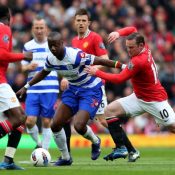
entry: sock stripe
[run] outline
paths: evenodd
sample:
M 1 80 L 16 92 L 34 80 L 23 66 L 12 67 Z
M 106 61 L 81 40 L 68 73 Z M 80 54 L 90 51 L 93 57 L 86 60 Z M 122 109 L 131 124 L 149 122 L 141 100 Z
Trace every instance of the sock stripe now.
M 107 123 L 112 123 L 119 120 L 119 118 L 110 118 L 105 120 L 107 120 Z
M 6 133 L 8 133 L 12 131 L 13 129 L 11 123 L 7 120 L 0 122 L 1 127 L 2 126 Z
M 23 133 L 24 129 L 24 125 L 22 125 L 18 127 L 17 130 L 22 133 Z

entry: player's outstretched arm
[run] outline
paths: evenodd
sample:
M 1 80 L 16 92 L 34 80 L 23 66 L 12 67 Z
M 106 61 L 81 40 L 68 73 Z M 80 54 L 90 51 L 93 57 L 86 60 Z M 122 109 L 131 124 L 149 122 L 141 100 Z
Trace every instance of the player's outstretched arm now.
M 101 58 L 99 57 L 95 57 L 93 63 L 93 65 L 100 65 L 109 67 L 122 69 L 126 67 L 126 65 L 121 63 L 122 62 L 110 60 Z
M 47 71 L 43 69 L 43 70 L 37 73 L 26 85 L 19 90 L 16 94 L 19 95 L 20 98 L 22 98 L 22 97 L 26 92 L 29 87 L 39 82 L 45 78 L 50 72 L 51 71 Z
M 9 52 L 3 49 L 1 49 L 0 52 L 0 61 L 5 61 L 9 63 L 11 62 L 15 62 L 23 60 L 31 61 L 33 56 L 32 53 L 25 54 L 21 53 L 17 53 Z
M 129 80 L 132 76 L 132 74 L 128 73 L 128 71 L 126 69 L 119 74 L 115 74 L 109 73 L 104 72 L 93 66 L 86 66 L 85 71 L 86 72 L 91 75 L 94 76 L 100 77 L 101 78 L 107 81 L 109 81 L 113 83 L 118 84 L 125 82 L 127 80 Z
M 135 27 L 131 26 L 132 27 L 126 27 L 115 31 L 110 33 L 108 37 L 108 43 L 112 43 L 113 42 L 121 36 L 127 36 L 135 32 L 137 32 L 137 29 Z

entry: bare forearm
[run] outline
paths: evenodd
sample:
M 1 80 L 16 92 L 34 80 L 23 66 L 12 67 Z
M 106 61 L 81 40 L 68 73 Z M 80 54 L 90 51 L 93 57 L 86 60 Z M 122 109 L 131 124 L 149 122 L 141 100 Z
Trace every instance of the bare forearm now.
M 97 57 L 95 57 L 93 64 L 94 65 L 100 65 L 109 67 L 114 68 L 121 68 L 122 67 L 122 63 L 121 63 L 118 61 L 109 60 Z
M 39 72 L 32 78 L 33 79 L 29 81 L 28 84 L 31 86 L 39 82 L 45 78 L 50 72 L 43 70 Z

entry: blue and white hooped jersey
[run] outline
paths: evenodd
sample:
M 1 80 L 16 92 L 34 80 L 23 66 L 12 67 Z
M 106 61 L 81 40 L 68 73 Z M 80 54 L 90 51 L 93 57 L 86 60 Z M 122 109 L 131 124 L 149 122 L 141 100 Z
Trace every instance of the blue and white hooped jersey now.
M 45 64 L 46 58 L 47 58 L 50 51 L 48 47 L 48 43 L 47 41 L 43 43 L 38 43 L 33 39 L 25 44 L 24 47 L 23 52 L 33 52 L 33 58 L 32 62 L 33 62 L 38 64 L 38 67 L 34 70 L 28 72 L 28 77 L 27 81 L 30 81 L 37 73 L 43 69 Z M 57 73 L 56 71 L 52 71 L 45 79 L 34 85 L 30 87 L 27 91 L 27 93 L 58 93 L 59 91 L 59 85 Z M 26 65 L 30 63 L 31 63 L 31 60 L 30 62 L 26 61 L 21 61 L 22 65 Z
M 43 68 L 47 71 L 57 70 L 55 71 L 59 72 L 57 73 L 68 79 L 70 85 L 77 86 L 83 88 L 91 88 L 100 87 L 102 84 L 102 82 L 100 78 L 93 76 L 92 76 L 88 74 L 84 71 L 85 65 L 92 65 L 94 61 L 95 56 L 93 55 L 88 54 L 79 49 L 70 47 L 65 47 L 64 53 L 64 57 L 61 61 L 56 58 L 51 52 L 46 60 L 45 68 Z

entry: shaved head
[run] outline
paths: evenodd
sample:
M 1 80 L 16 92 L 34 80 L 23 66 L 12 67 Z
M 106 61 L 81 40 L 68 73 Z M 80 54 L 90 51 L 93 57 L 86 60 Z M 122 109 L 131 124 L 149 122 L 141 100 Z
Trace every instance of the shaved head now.
M 62 37 L 60 33 L 58 32 L 52 32 L 48 35 L 48 39 L 54 41 L 62 40 Z

